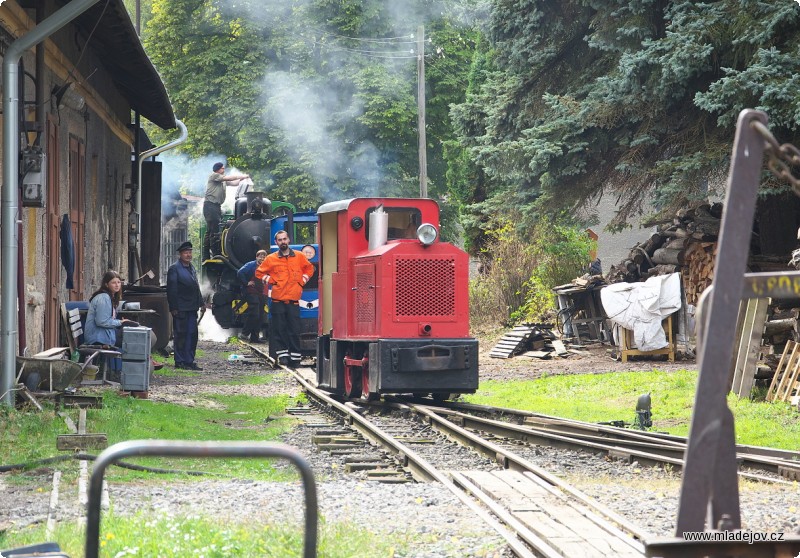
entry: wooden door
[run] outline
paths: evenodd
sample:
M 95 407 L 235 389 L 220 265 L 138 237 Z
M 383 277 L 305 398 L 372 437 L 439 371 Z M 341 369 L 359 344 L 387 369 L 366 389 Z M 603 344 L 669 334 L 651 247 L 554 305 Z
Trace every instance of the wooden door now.
M 85 147 L 83 142 L 75 136 L 70 136 L 69 145 L 69 174 L 70 178 L 69 187 L 70 210 L 69 217 L 71 224 L 75 250 L 75 260 L 73 280 L 74 287 L 69 294 L 70 300 L 85 300 L 84 291 L 84 276 L 85 260 L 84 256 L 85 210 Z
M 46 296 L 45 311 L 45 348 L 53 347 L 60 344 L 59 337 L 60 314 L 59 299 L 60 256 L 59 227 L 59 161 L 58 126 L 52 118 L 48 115 L 47 124 L 47 142 L 46 146 L 47 162 L 47 191 L 45 217 L 46 227 L 44 233 L 47 250 L 45 255 L 46 277 L 45 292 Z

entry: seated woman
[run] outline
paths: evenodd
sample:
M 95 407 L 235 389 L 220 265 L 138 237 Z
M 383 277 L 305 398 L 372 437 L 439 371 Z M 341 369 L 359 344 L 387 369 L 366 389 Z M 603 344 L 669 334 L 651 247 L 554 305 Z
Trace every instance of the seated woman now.
M 121 299 L 122 281 L 120 275 L 111 269 L 102 278 L 101 287 L 91 297 L 84 329 L 84 344 L 96 344 L 120 347 L 122 343 L 121 329 L 125 324 L 132 325 L 137 324 L 129 319 L 116 319 L 116 311 Z

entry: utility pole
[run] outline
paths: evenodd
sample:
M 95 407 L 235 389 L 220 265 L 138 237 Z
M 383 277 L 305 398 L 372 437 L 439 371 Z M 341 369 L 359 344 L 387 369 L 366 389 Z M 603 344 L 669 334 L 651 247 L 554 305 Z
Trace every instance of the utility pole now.
M 418 134 L 419 168 L 420 198 L 427 198 L 427 166 L 426 143 L 425 94 L 425 69 L 424 56 L 425 52 L 424 43 L 424 26 L 419 26 L 417 33 L 417 50 L 418 90 L 417 94 L 418 114 Z

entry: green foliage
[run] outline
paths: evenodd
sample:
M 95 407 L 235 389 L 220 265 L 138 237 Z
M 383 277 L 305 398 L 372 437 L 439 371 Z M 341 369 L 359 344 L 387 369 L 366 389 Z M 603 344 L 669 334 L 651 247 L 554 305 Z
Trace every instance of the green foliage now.
M 796 95 L 800 55 L 800 7 L 794 2 L 647 0 L 559 0 L 499 0 L 494 3 L 487 42 L 478 44 L 466 100 L 451 111 L 460 152 L 454 147 L 452 161 L 460 166 L 460 174 L 452 173 L 453 188 L 464 193 L 465 214 L 520 212 L 530 221 L 574 206 L 591 196 L 613 189 L 620 197 L 617 226 L 640 210 L 642 201 L 652 192 L 664 210 L 707 195 L 710 177 L 728 164 L 736 117 L 741 109 L 749 107 L 765 110 L 780 141 L 800 141 L 800 98 Z M 474 220 L 465 224 L 469 233 L 479 223 Z
M 271 198 L 291 201 L 301 208 L 316 207 L 324 201 L 367 195 L 418 196 L 416 28 L 426 24 L 426 90 L 429 196 L 448 203 L 442 143 L 454 138 L 447 114 L 450 104 L 464 101 L 465 72 L 472 55 L 476 32 L 454 18 L 452 6 L 469 9 L 471 2 L 448 0 L 435 4 L 422 0 L 394 4 L 380 1 L 312 0 L 305 2 L 243 0 L 233 9 L 212 0 L 153 0 L 153 14 L 144 31 L 145 48 L 166 82 L 177 116 L 189 127 L 189 140 L 178 149 L 194 157 L 215 153 L 225 154 L 231 164 L 248 171 Z M 147 130 L 158 140 L 166 140 L 166 135 L 157 130 Z M 456 209 L 444 212 L 446 219 L 452 219 Z
M 554 308 L 554 296 L 551 289 L 580 275 L 589 262 L 588 254 L 593 242 L 580 229 L 564 224 L 545 222 L 538 224 L 529 230 L 520 229 L 513 219 L 501 220 L 499 226 L 486 232 L 487 243 L 482 252 L 484 272 L 470 283 L 470 303 L 471 323 L 478 329 L 504 324 L 539 320 Z
M 500 323 L 507 324 L 512 313 L 525 303 L 526 298 L 525 285 L 536 262 L 535 257 L 530 247 L 516 234 L 513 223 L 506 221 L 497 228 L 487 232 L 488 243 L 483 255 L 484 273 L 470 283 L 470 319 L 473 327 L 479 328 Z
M 530 278 L 525 285 L 528 295 L 524 303 L 512 316 L 513 321 L 539 321 L 547 314 L 555 309 L 555 300 L 552 290 L 555 286 L 562 285 L 583 274 L 589 262 L 589 253 L 594 244 L 582 229 L 562 224 L 536 226 L 533 238 L 532 249 L 538 255 L 537 264 Z

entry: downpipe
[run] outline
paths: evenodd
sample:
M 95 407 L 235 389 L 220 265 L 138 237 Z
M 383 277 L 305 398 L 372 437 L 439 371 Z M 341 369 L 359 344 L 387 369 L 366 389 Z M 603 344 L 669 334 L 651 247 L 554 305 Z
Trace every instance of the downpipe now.
M 86 11 L 100 0 L 73 0 L 37 25 L 29 32 L 15 40 L 6 51 L 3 62 L 3 111 L 4 117 L 3 140 L 3 181 L 0 192 L 0 282 L 2 289 L 0 296 L 0 351 L 2 358 L 0 365 L 0 404 L 14 406 L 13 388 L 16 366 L 15 338 L 17 334 L 15 321 L 17 297 L 18 248 L 17 225 L 20 218 L 18 185 L 19 181 L 19 122 L 17 117 L 19 106 L 19 63 L 24 52 L 38 44 Z
M 171 149 L 185 142 L 188 137 L 188 131 L 184 123 L 176 118 L 175 123 L 180 131 L 180 136 L 174 140 L 163 145 L 164 146 L 155 147 L 145 151 L 138 155 L 137 160 L 137 178 L 136 201 L 137 225 L 137 250 L 141 256 L 142 204 L 142 166 L 144 159 L 158 154 Z

